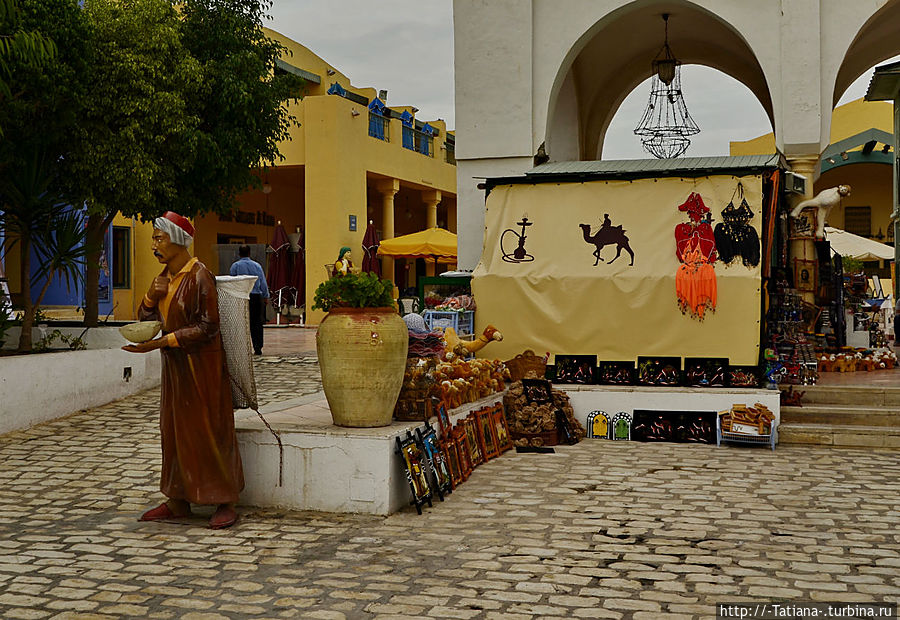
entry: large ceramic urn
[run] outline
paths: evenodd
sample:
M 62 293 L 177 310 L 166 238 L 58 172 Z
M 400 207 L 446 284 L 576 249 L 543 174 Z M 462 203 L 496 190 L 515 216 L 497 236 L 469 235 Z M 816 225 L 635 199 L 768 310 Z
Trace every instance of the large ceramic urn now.
M 408 346 L 408 327 L 393 307 L 379 308 L 332 308 L 319 326 L 316 340 L 323 387 L 335 425 L 348 427 L 374 427 L 390 425 L 404 375 Z

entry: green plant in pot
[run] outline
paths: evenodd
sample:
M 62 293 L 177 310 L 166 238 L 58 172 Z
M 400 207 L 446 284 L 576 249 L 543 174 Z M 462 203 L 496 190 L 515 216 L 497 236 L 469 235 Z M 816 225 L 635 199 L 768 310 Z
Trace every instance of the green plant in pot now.
M 332 277 L 320 284 L 315 291 L 313 308 L 328 312 L 318 329 L 316 340 L 323 387 L 335 425 L 349 427 L 376 427 L 390 424 L 403 379 L 408 347 L 408 329 L 396 310 L 392 296 L 392 283 L 371 273 L 349 274 Z

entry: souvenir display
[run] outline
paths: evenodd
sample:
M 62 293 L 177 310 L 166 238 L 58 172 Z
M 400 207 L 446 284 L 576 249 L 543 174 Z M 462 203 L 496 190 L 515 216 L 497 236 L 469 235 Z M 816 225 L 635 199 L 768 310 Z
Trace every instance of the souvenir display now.
M 455 489 L 462 481 L 460 470 L 459 459 L 456 442 L 450 437 L 439 440 L 439 445 L 441 450 L 445 455 L 450 475 L 451 489 Z
M 738 366 L 740 367 L 731 367 L 728 371 L 728 384 L 733 387 L 738 387 L 755 388 L 759 387 L 758 367 Z
M 471 413 L 458 423 L 463 425 L 469 458 L 471 465 L 473 469 L 485 462 L 485 459 L 483 451 L 478 440 L 478 432 L 474 413 Z
M 527 402 L 540 404 L 547 403 L 552 403 L 552 390 L 550 382 L 544 379 L 523 379 L 521 382 Z
M 679 384 L 680 358 L 674 357 L 638 357 L 638 371 L 639 383 L 643 385 L 671 386 L 675 386 Z
M 544 378 L 546 373 L 547 361 L 549 357 L 549 353 L 542 357 L 537 356 L 532 349 L 527 349 L 522 353 L 517 355 L 513 358 L 504 362 L 506 368 L 509 375 L 508 381 L 512 382 L 519 381 L 524 378 Z
M 717 445 L 721 445 L 723 441 L 728 442 L 761 445 L 769 445 L 773 451 L 775 447 L 775 415 L 760 403 L 756 403 L 751 408 L 744 404 L 734 404 L 731 409 L 719 412 L 717 419 L 717 432 L 716 437 Z
M 715 428 L 715 415 L 705 412 L 683 412 L 678 421 L 675 429 L 677 441 L 693 442 L 700 443 L 712 443 L 716 441 Z
M 760 240 L 756 230 L 749 224 L 753 217 L 753 213 L 744 196 L 743 185 L 739 182 L 734 194 L 739 197 L 741 201 L 739 208 L 735 208 L 733 202 L 735 196 L 721 212 L 722 222 L 716 225 L 714 231 L 714 236 L 719 259 L 726 264 L 730 264 L 735 258 L 741 258 L 744 266 L 751 267 L 757 266 L 760 261 Z
M 894 351 L 888 348 L 878 349 L 879 350 L 863 349 L 842 353 L 819 353 L 817 360 L 819 372 L 847 372 L 889 370 L 897 365 L 897 357 Z
M 491 415 L 496 435 L 498 450 L 500 454 L 513 447 L 512 439 L 510 433 L 506 417 L 504 413 L 502 404 L 497 404 L 492 410 Z
M 436 415 L 438 422 L 440 433 L 442 438 L 450 437 L 449 436 L 452 430 L 452 424 L 449 417 L 446 405 L 443 401 L 438 400 L 435 407 Z
M 726 381 L 726 373 L 728 366 L 728 358 L 685 358 L 684 362 L 685 374 L 685 384 L 690 386 L 701 387 L 707 387 L 724 386 Z
M 714 234 L 710 222 L 710 213 L 699 194 L 692 192 L 684 203 L 677 208 L 688 213 L 690 221 L 679 224 L 675 227 L 676 255 L 681 264 L 677 270 L 675 279 L 677 299 L 682 312 L 698 319 L 702 319 L 707 311 L 714 311 L 717 303 L 717 284 L 713 264 L 718 258 Z
M 566 414 L 561 409 L 556 409 L 555 412 L 557 432 L 559 442 L 569 445 L 573 445 L 579 441 Z
M 556 355 L 555 360 L 555 383 L 591 384 L 595 383 L 596 360 L 596 356 L 582 355 Z
M 633 421 L 631 428 L 630 439 L 638 441 L 675 441 L 675 426 L 670 416 L 663 412 L 649 411 L 635 411 Z
M 802 407 L 802 399 L 806 392 L 807 391 L 794 391 L 794 386 L 790 385 L 787 390 L 781 390 L 780 395 L 780 403 L 781 407 L 786 407 L 790 406 L 795 407 Z
M 634 362 L 603 361 L 599 363 L 598 370 L 598 378 L 600 384 L 615 385 L 630 385 L 634 383 L 634 375 L 635 371 Z
M 465 481 L 471 473 L 474 467 L 471 461 L 471 453 L 466 435 L 464 421 L 459 421 L 452 431 L 452 438 L 456 447 L 458 457 L 460 477 L 460 481 Z
M 796 290 L 802 293 L 807 292 L 816 293 L 818 285 L 818 261 L 795 258 L 793 259 L 794 277 L 794 286 Z
M 497 447 L 497 440 L 492 418 L 492 408 L 484 408 L 474 413 L 477 439 L 481 451 L 485 461 L 495 458 L 500 454 Z
M 468 358 L 488 344 L 492 342 L 503 340 L 503 334 L 492 325 L 488 325 L 483 331 L 483 333 L 473 340 L 465 340 L 460 338 L 452 327 L 445 328 L 443 334 L 445 349 L 444 359 L 447 361 L 452 361 L 457 358 Z
M 820 239 L 824 237 L 826 220 L 832 208 L 840 203 L 842 198 L 850 194 L 852 188 L 848 185 L 839 185 L 839 186 L 826 189 L 819 192 L 815 197 L 799 202 L 790 213 L 791 218 L 798 218 L 803 214 L 811 214 L 814 231 L 814 237 Z
M 452 492 L 452 486 L 450 472 L 445 454 L 438 444 L 435 429 L 426 422 L 424 427 L 416 429 L 416 436 L 419 446 L 427 461 L 433 489 L 437 492 L 439 499 L 443 501 L 444 495 Z
M 598 438 L 609 439 L 609 433 L 610 427 L 608 415 L 602 411 L 593 411 L 588 414 L 586 422 L 587 428 L 587 432 L 586 437 L 591 438 Z
M 426 468 L 426 459 L 416 439 L 408 430 L 405 438 L 396 438 L 396 452 L 402 456 L 406 475 L 413 497 L 411 501 L 414 505 L 418 514 L 422 514 L 422 506 L 427 502 L 430 508 L 432 504 L 432 490 L 427 479 Z
M 574 436 L 578 439 L 585 437 L 585 431 L 574 415 L 574 411 L 565 393 L 551 388 L 550 383 L 544 380 L 525 380 L 511 383 L 503 399 L 503 403 L 510 432 L 514 445 L 518 447 L 531 446 L 535 447 L 556 445 L 559 441 L 558 436 L 556 414 L 558 408 L 565 415 Z M 529 388 L 526 396 L 526 384 Z
M 476 359 L 465 360 L 458 358 L 451 362 L 444 362 L 435 357 L 408 358 L 401 389 L 395 409 L 395 418 L 399 420 L 425 420 L 435 413 L 432 410 L 432 399 L 437 399 L 443 402 L 448 409 L 453 409 L 504 390 L 509 376 L 503 363 L 498 360 Z
M 774 414 L 764 405 L 756 402 L 752 407 L 745 404 L 736 404 L 732 406 L 731 410 L 721 415 L 721 427 L 723 431 L 753 435 L 769 435 L 772 429 L 772 425 L 775 418 Z
M 611 439 L 616 440 L 631 440 L 631 428 L 632 416 L 625 412 L 618 412 L 613 417 L 611 421 Z

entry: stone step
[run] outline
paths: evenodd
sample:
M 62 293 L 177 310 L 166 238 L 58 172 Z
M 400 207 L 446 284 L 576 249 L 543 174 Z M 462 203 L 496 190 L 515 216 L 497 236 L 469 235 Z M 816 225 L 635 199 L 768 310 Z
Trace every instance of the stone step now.
M 850 426 L 892 427 L 900 429 L 900 407 L 896 408 L 861 406 L 837 405 L 805 404 L 801 407 L 781 406 L 781 424 L 793 423 L 806 424 L 822 424 Z
M 900 428 L 869 426 L 789 423 L 779 425 L 778 430 L 778 442 L 785 444 L 806 444 L 854 447 L 900 448 Z
M 808 385 L 806 386 L 793 386 L 795 392 L 804 392 L 802 399 L 804 406 L 808 404 L 843 405 L 881 407 L 900 407 L 900 386 L 896 387 L 849 385 Z M 789 386 L 780 386 L 782 390 L 786 390 Z

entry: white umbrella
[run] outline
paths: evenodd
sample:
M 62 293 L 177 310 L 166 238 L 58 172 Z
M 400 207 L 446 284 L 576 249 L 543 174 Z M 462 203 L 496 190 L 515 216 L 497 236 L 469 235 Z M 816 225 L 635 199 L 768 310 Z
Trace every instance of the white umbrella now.
M 826 238 L 830 243 L 833 250 L 842 256 L 847 256 L 861 261 L 893 260 L 895 251 L 893 247 L 838 229 L 825 226 Z

